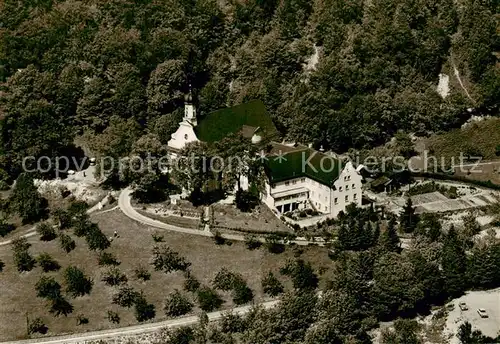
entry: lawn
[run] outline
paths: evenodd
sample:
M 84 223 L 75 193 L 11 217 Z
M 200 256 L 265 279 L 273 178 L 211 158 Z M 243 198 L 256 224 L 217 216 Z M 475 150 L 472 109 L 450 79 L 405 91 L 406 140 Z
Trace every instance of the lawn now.
M 30 272 L 19 274 L 13 265 L 11 246 L 0 247 L 0 258 L 6 265 L 0 276 L 0 341 L 26 338 L 26 318 L 42 317 L 49 329 L 49 335 L 79 332 L 137 324 L 132 309 L 121 308 L 110 302 L 116 288 L 107 286 L 100 280 L 103 269 L 97 265 L 97 254 L 89 251 L 84 240 L 76 238 L 77 248 L 67 255 L 60 249 L 58 240 L 50 242 L 41 242 L 34 237 L 28 240 L 32 245 L 29 251 L 35 256 L 41 252 L 49 252 L 61 265 L 63 270 L 70 265 L 74 265 L 84 270 L 94 281 L 94 286 L 90 295 L 74 299 L 67 297 L 74 307 L 73 313 L 68 316 L 56 318 L 50 314 L 45 300 L 36 297 L 34 285 L 43 274 L 39 266 Z M 159 233 L 156 229 L 143 226 L 127 218 L 120 211 L 116 210 L 101 215 L 96 214 L 91 217 L 108 237 L 116 230 L 119 234 L 119 238 L 114 240 L 108 251 L 116 255 L 121 264 L 118 268 L 128 276 L 130 284 L 137 290 L 143 290 L 147 300 L 156 306 L 156 321 L 166 319 L 162 309 L 165 297 L 176 288 L 182 290 L 183 278 L 182 273 L 166 273 L 153 271 L 150 265 L 151 250 L 154 244 L 150 234 Z M 263 248 L 253 251 L 247 250 L 242 242 L 230 245 L 216 246 L 212 239 L 171 232 L 163 232 L 165 243 L 192 263 L 191 270 L 194 276 L 207 285 L 223 265 L 231 270 L 242 274 L 258 300 L 263 299 L 260 283 L 262 274 L 270 270 L 277 272 L 286 260 L 294 256 L 293 248 L 288 247 L 284 253 L 277 255 L 269 253 Z M 327 249 L 313 246 L 304 248 L 303 258 L 314 263 L 316 270 L 326 270 L 321 278 L 321 283 L 325 283 L 326 278 L 331 272 L 332 263 L 327 256 Z M 147 266 L 152 274 L 151 280 L 146 282 L 138 281 L 134 278 L 133 271 L 139 265 Z M 121 319 L 120 325 L 112 325 L 107 319 L 107 310 L 117 311 Z M 89 324 L 76 326 L 77 314 L 82 314 L 89 319 Z M 64 286 L 61 271 L 48 274 L 53 276 Z M 229 294 L 222 294 L 226 301 L 223 307 L 228 308 L 232 306 Z M 278 274 L 289 289 L 291 283 Z M 188 296 L 194 301 L 193 295 Z

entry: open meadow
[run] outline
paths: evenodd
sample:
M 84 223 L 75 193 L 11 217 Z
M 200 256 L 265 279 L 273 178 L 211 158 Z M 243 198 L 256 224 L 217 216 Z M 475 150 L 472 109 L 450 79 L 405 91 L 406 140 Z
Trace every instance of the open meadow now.
M 37 235 L 28 239 L 31 246 L 28 251 L 36 258 L 41 252 L 47 252 L 62 266 L 58 272 L 43 273 L 39 265 L 29 272 L 19 273 L 14 265 L 11 245 L 0 246 L 0 259 L 6 264 L 0 275 L 0 341 L 27 338 L 26 317 L 33 319 L 40 316 L 48 328 L 48 335 L 55 335 L 125 326 L 137 324 L 133 307 L 129 309 L 112 304 L 112 296 L 119 287 L 110 287 L 101 281 L 102 273 L 108 269 L 98 265 L 98 253 L 89 250 L 86 241 L 71 234 L 72 230 L 65 230 L 76 240 L 76 247 L 71 253 L 66 253 L 60 248 L 58 239 L 47 242 L 40 241 Z M 177 288 L 196 305 L 195 295 L 183 290 L 184 275 L 180 272 L 166 273 L 154 270 L 151 264 L 152 250 L 156 244 L 152 238 L 152 234 L 164 235 L 164 243 L 191 263 L 190 269 L 193 275 L 203 284 L 210 285 L 217 272 L 223 267 L 241 274 L 253 291 L 255 302 L 265 299 L 261 285 L 262 275 L 272 270 L 284 283 L 285 288 L 291 288 L 291 282 L 279 274 L 279 268 L 283 266 L 288 259 L 293 259 L 296 248 L 289 247 L 281 254 L 270 254 L 264 247 L 254 250 L 248 250 L 242 242 L 220 245 L 216 245 L 212 239 L 173 232 L 160 232 L 156 229 L 141 225 L 129 219 L 118 210 L 90 216 L 106 236 L 111 237 L 116 229 L 118 236 L 106 251 L 114 254 L 121 263 L 117 268 L 128 277 L 128 284 L 138 291 L 142 290 L 147 301 L 155 305 L 156 313 L 155 321 L 167 319 L 163 310 L 164 299 Z M 49 313 L 49 305 L 47 301 L 36 296 L 35 285 L 42 275 L 53 276 L 62 286 L 63 294 L 74 307 L 73 312 L 67 316 L 56 317 Z M 65 286 L 62 272 L 70 265 L 76 266 L 84 271 L 86 275 L 93 279 L 94 284 L 90 294 L 82 297 L 72 298 L 64 292 Z M 325 282 L 333 264 L 324 248 L 312 246 L 303 248 L 302 258 L 312 263 L 320 277 L 320 284 Z M 137 280 L 133 271 L 140 266 L 146 267 L 151 274 L 151 279 L 147 281 Z M 108 310 L 117 312 L 122 321 L 116 325 L 107 320 Z M 229 293 L 220 292 L 224 300 L 223 308 L 230 308 L 233 304 Z M 77 325 L 77 317 L 81 314 L 89 320 L 89 324 Z M 195 307 L 193 313 L 199 312 L 199 308 Z

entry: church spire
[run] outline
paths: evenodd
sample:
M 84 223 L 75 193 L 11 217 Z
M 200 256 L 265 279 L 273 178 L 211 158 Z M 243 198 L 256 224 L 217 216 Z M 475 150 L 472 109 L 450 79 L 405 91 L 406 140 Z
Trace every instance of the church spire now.
M 185 105 L 184 121 L 186 121 L 190 122 L 193 126 L 197 126 L 196 109 L 194 105 L 193 100 L 193 99 L 191 83 L 189 85 L 189 90 L 187 94 L 185 96 L 185 102 L 184 107 Z

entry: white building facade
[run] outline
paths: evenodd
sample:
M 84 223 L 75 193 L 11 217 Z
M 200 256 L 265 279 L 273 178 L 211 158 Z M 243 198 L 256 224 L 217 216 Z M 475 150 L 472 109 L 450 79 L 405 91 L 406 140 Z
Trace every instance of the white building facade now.
M 308 176 L 303 176 L 270 184 L 267 180 L 265 186 L 265 190 L 262 196 L 262 201 L 270 208 L 281 214 L 299 209 L 313 208 L 321 213 L 331 215 L 332 218 L 337 216 L 341 211 L 345 211 L 346 207 L 350 204 L 355 204 L 360 207 L 362 203 L 362 177 L 356 170 L 351 162 L 347 162 L 338 176 L 336 180 L 331 181 L 332 187 L 323 181 L 316 180 Z

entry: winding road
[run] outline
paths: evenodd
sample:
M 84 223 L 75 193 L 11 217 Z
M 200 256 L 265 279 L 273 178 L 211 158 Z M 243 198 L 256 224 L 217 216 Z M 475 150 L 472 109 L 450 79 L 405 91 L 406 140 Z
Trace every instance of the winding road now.
M 137 212 L 131 204 L 131 200 L 132 188 L 125 188 L 120 194 L 118 201 L 118 206 L 123 213 L 128 217 L 138 222 L 148 226 L 164 230 L 179 232 L 187 234 L 198 235 L 209 237 L 213 237 L 213 233 L 206 231 L 179 227 L 162 222 L 148 217 Z M 289 242 L 299 245 L 306 246 L 310 244 L 315 244 L 320 246 L 324 246 L 323 238 L 318 238 L 314 241 L 308 241 L 304 238 L 298 238 Z M 245 241 L 245 236 L 238 234 L 223 234 L 221 235 L 224 239 L 236 241 Z M 258 238 L 258 240 L 264 242 L 266 238 Z

